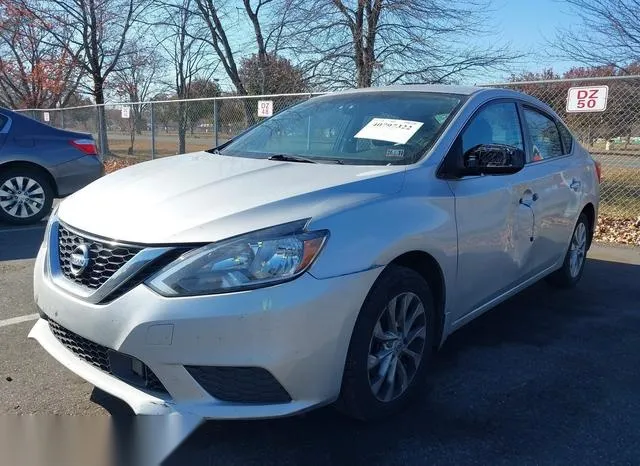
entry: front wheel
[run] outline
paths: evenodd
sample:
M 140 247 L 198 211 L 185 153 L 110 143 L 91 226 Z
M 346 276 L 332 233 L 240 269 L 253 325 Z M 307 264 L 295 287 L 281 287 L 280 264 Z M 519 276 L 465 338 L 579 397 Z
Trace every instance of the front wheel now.
M 409 268 L 392 265 L 387 268 L 377 280 L 364 303 L 356 323 L 348 351 L 340 397 L 336 406 L 345 414 L 363 420 L 373 419 L 393 414 L 402 409 L 415 393 L 419 392 L 426 382 L 427 366 L 434 347 L 435 311 L 433 296 L 428 284 L 421 275 Z
M 547 281 L 553 286 L 564 289 L 573 288 L 581 279 L 586 261 L 587 247 L 590 227 L 587 216 L 582 212 L 573 232 L 568 250 L 561 268 L 548 276 Z
M 36 170 L 26 169 L 11 169 L 0 173 L 0 221 L 23 225 L 37 222 L 50 213 L 53 201 L 53 190 L 47 178 Z

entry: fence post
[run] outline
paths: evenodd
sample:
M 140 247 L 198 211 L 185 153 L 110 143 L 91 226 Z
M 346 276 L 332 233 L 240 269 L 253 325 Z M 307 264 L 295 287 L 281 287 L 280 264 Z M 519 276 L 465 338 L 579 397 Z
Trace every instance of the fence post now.
M 214 147 L 217 147 L 219 144 L 218 140 L 219 142 L 218 128 L 219 124 L 218 107 L 218 103 L 217 99 L 214 99 L 213 117 L 214 137 Z
M 64 129 L 65 129 L 64 113 L 64 109 L 60 109 L 61 121 L 61 128 Z
M 96 104 L 97 119 L 98 125 L 98 138 L 100 146 L 100 157 L 101 161 L 104 161 L 105 155 L 105 141 L 106 135 L 103 130 L 103 112 L 100 110 L 101 106 Z
M 155 159 L 155 123 L 154 108 L 154 104 L 152 101 L 150 104 L 150 113 L 151 135 L 151 160 Z

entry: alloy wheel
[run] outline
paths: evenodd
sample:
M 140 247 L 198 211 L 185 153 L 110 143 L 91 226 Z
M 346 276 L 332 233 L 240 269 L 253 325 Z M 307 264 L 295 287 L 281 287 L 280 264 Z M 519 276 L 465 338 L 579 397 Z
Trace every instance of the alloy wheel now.
M 7 179 L 0 187 L 0 207 L 4 212 L 13 217 L 23 219 L 31 217 L 39 213 L 43 208 L 45 201 L 45 193 L 43 187 L 34 179 L 24 176 L 18 176 Z
M 587 233 L 585 224 L 583 222 L 579 222 L 576 227 L 573 234 L 570 247 L 569 269 L 572 279 L 578 276 L 582 267 L 586 254 Z
M 423 357 L 427 332 L 427 325 L 425 309 L 421 300 L 415 293 L 406 292 L 398 295 L 391 299 L 377 320 L 369 346 L 368 365 L 369 384 L 373 394 L 379 401 L 389 402 L 401 396 L 409 387 L 419 367 Z

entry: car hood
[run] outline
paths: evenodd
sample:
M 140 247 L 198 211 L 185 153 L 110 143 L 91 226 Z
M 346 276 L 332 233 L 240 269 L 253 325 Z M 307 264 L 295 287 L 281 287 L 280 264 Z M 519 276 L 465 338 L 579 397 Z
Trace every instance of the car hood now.
M 66 199 L 60 204 L 58 215 L 61 221 L 84 232 L 115 240 L 151 244 L 206 242 L 215 241 L 258 229 L 311 217 L 317 218 L 343 209 L 351 205 L 396 192 L 402 187 L 405 166 L 368 166 L 280 162 L 261 159 L 234 157 L 198 152 L 138 164 L 115 172 L 96 181 Z

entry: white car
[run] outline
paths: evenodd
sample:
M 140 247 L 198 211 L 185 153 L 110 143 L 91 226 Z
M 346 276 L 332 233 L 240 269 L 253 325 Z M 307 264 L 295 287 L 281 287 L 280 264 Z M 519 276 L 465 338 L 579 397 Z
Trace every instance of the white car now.
M 217 149 L 147 162 L 108 175 L 64 200 L 51 218 L 35 267 L 34 290 L 41 317 L 30 333 L 57 360 L 94 385 L 128 403 L 137 414 L 180 412 L 207 418 L 263 418 L 289 415 L 334 402 L 353 417 L 368 419 L 397 412 L 428 381 L 428 360 L 453 331 L 543 277 L 556 286 L 572 287 L 580 280 L 598 214 L 600 168 L 548 106 L 533 98 L 510 90 L 438 86 L 400 86 L 349 91 L 313 98 L 273 116 Z

